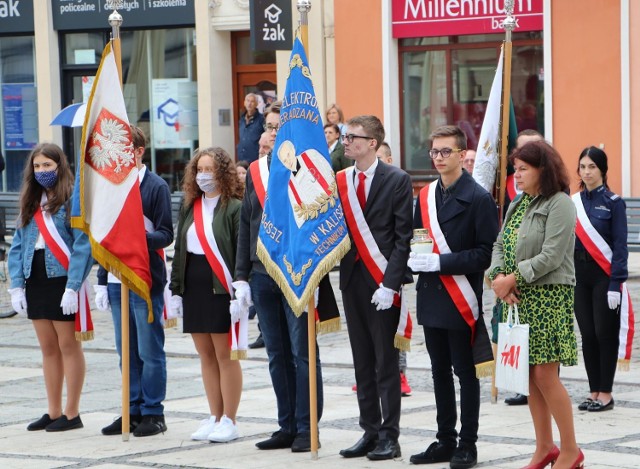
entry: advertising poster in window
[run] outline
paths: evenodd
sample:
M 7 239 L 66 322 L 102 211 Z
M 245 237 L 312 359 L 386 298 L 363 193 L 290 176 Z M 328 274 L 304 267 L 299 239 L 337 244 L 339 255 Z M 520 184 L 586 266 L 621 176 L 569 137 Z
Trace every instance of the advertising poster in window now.
M 27 84 L 2 84 L 2 103 L 5 141 L 3 146 L 8 150 L 30 150 L 36 145 L 38 138 L 37 108 L 36 93 L 35 87 L 33 83 Z
M 151 111 L 152 131 L 151 137 L 155 148 L 159 149 L 176 148 L 190 148 L 191 144 L 191 140 L 184 139 L 184 134 L 180 132 L 181 128 L 181 111 L 185 104 L 181 102 L 180 92 L 181 88 L 180 84 L 188 83 L 190 80 L 186 79 L 152 79 L 152 107 Z

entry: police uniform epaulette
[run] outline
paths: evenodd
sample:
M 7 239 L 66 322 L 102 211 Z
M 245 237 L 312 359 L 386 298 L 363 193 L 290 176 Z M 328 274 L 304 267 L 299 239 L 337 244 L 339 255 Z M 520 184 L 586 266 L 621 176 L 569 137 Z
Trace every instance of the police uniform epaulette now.
M 618 194 L 608 191 L 604 194 L 607 196 L 612 200 L 616 200 L 620 198 L 620 197 Z

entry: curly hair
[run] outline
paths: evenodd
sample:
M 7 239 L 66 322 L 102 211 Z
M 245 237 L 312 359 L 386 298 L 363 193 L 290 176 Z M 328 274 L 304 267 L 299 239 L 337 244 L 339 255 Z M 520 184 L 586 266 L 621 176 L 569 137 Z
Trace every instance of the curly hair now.
M 183 204 L 186 209 L 191 206 L 196 198 L 200 197 L 204 193 L 196 183 L 197 167 L 199 160 L 204 156 L 209 156 L 213 159 L 214 173 L 214 178 L 221 193 L 221 202 L 224 206 L 231 198 L 241 199 L 243 195 L 242 191 L 243 187 L 238 178 L 235 163 L 224 149 L 217 147 L 208 147 L 210 148 L 198 149 L 194 152 L 193 157 L 186 167 L 182 183 L 182 189 L 184 192 Z
M 544 197 L 549 197 L 561 191 L 568 192 L 570 183 L 570 180 L 567 169 L 560 155 L 551 145 L 544 141 L 534 141 L 526 144 L 520 148 L 515 150 L 510 159 L 512 164 L 517 159 L 531 166 L 540 170 L 539 183 L 539 194 Z
M 67 157 L 58 145 L 51 143 L 42 143 L 34 147 L 26 160 L 23 172 L 23 180 L 20 195 L 20 205 L 19 226 L 24 227 L 30 222 L 39 206 L 44 188 L 35 180 L 33 162 L 36 157 L 41 155 L 57 163 L 57 174 L 58 178 L 55 186 L 47 191 L 47 202 L 43 209 L 52 214 L 57 213 L 61 206 L 68 203 L 73 190 L 74 178 Z

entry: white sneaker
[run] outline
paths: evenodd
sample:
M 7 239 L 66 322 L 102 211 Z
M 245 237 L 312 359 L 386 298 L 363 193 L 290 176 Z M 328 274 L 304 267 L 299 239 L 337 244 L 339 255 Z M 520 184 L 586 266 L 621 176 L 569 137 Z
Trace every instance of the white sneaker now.
M 226 415 L 221 418 L 220 422 L 216 425 L 214 429 L 208 436 L 208 440 L 214 442 L 228 442 L 237 439 L 239 436 L 239 432 L 236 425 Z
M 191 435 L 191 440 L 204 441 L 208 440 L 208 435 L 213 432 L 216 426 L 218 425 L 216 416 L 211 416 L 211 417 L 202 421 L 197 431 Z

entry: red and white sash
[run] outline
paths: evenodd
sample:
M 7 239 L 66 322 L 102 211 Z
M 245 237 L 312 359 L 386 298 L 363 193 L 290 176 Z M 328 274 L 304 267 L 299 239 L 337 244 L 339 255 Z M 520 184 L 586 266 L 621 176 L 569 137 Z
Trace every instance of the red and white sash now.
M 262 208 L 264 209 L 269 176 L 269 170 L 267 157 L 262 157 L 250 164 L 250 172 L 254 186 L 255 191 Z
M 472 330 L 472 343 L 475 336 L 475 327 L 479 314 L 479 307 L 476 295 L 466 276 L 464 275 L 442 275 L 441 273 L 440 278 L 452 300 L 465 321 Z M 436 207 L 435 192 L 437 188 L 438 181 L 435 181 L 420 190 L 420 200 L 422 221 L 425 228 L 428 228 L 434 240 L 433 252 L 439 254 L 448 254 L 452 252 L 446 240 L 438 221 Z
M 358 253 L 368 271 L 378 285 L 382 283 L 388 262 L 379 249 L 366 220 L 357 198 L 353 175 L 356 168 L 352 166 L 336 173 L 336 179 L 339 193 L 348 227 L 354 241 Z M 412 320 L 406 302 L 401 294 L 395 294 L 394 305 L 400 307 L 400 318 L 393 345 L 402 350 L 409 350 L 412 331 Z
M 231 273 L 220 252 L 214 235 L 212 225 L 213 219 L 212 214 L 205 213 L 203 210 L 203 196 L 194 200 L 193 208 L 194 224 L 197 238 L 205 254 L 205 256 L 215 276 L 221 283 L 233 301 L 234 296 L 234 292 Z M 248 339 L 248 322 L 245 317 L 237 323 L 230 326 L 232 358 L 245 358 L 247 349 Z
M 583 205 L 580 193 L 576 193 L 572 197 L 577 213 L 576 234 L 589 254 L 603 270 L 607 275 L 611 276 L 611 263 L 613 254 L 611 248 L 590 222 Z M 634 323 L 635 319 L 630 295 L 625 281 L 621 288 L 620 323 L 618 358 L 619 365 L 621 369 L 628 369 L 631 356 L 634 331 Z
M 56 259 L 68 273 L 69 268 L 71 252 L 58 231 L 50 214 L 39 207 L 33 215 L 39 230 L 42 235 L 47 246 Z M 89 297 L 89 285 L 87 280 L 84 280 L 78 292 L 78 311 L 75 315 L 75 333 L 76 339 L 81 341 L 94 339 L 94 333 L 90 310 Z M 43 201 L 47 200 L 43 195 Z

